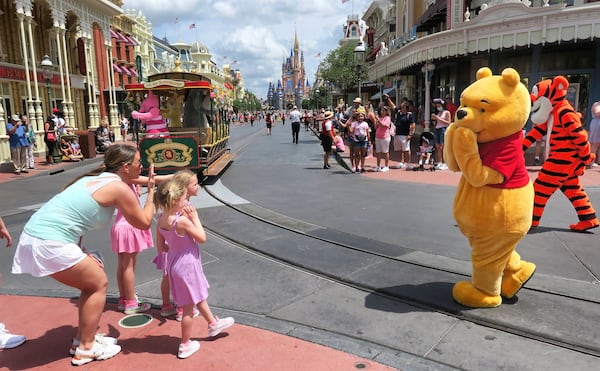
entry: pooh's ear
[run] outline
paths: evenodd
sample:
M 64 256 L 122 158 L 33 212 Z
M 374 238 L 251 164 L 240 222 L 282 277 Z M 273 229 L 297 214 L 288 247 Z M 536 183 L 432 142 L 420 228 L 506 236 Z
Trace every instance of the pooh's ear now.
M 492 72 L 490 68 L 486 67 L 483 67 L 479 69 L 476 74 L 476 79 L 479 80 L 486 77 L 492 76 Z
M 520 76 L 518 72 L 514 69 L 512 68 L 505 68 L 502 73 L 502 80 L 510 86 L 516 86 L 520 81 Z

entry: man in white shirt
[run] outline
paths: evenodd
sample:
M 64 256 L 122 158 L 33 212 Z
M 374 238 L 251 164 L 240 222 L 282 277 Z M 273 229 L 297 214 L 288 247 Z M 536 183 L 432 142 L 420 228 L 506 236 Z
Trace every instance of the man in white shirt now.
M 292 124 L 292 131 L 293 143 L 298 143 L 298 139 L 300 128 L 300 123 L 302 116 L 301 112 L 298 110 L 297 106 L 294 105 L 292 110 L 288 115 Z

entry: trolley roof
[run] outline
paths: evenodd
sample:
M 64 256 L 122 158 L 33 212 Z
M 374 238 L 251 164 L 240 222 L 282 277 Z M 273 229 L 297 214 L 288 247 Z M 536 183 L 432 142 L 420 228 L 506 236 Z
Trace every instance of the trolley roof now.
M 211 80 L 197 73 L 185 72 L 165 72 L 163 73 L 159 73 L 148 76 L 149 81 L 135 84 L 126 84 L 123 88 L 127 91 L 140 91 L 151 90 L 155 91 L 166 90 L 205 89 L 211 89 Z

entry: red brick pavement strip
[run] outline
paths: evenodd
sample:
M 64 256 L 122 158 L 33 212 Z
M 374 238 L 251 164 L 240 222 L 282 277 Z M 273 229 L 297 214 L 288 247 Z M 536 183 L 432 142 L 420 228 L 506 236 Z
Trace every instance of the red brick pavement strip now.
M 116 309 L 116 304 L 107 304 L 100 325 L 99 332 L 118 338 L 123 351 L 112 359 L 89 363 L 85 369 L 104 370 L 144 370 L 149 369 L 172 370 L 307 370 L 324 371 L 362 368 L 370 370 L 393 370 L 391 368 L 363 358 L 306 341 L 249 326 L 236 324 L 215 338 L 207 338 L 206 322 L 200 317 L 194 320 L 192 338 L 201 342 L 201 349 L 189 358 L 182 360 L 176 358 L 181 332 L 180 322 L 160 317 L 158 310 L 148 311 L 155 318 L 145 327 L 129 329 L 120 327 L 118 322 L 124 315 Z M 71 368 L 68 350 L 76 326 L 77 310 L 76 299 L 0 295 L 0 318 L 11 332 L 26 335 L 27 341 L 19 347 L 0 351 L 0 370 L 62 370 Z

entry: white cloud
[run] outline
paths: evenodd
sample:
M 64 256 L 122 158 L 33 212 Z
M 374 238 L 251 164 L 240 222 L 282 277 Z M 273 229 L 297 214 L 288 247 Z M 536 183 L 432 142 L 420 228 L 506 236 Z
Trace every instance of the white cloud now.
M 218 13 L 220 15 L 228 18 L 232 18 L 237 17 L 238 13 L 236 9 L 233 5 L 226 2 L 218 2 L 214 4 L 214 8 Z
M 321 59 L 315 58 L 314 54 L 321 53 L 322 59 L 329 51 L 338 47 L 338 41 L 342 37 L 343 27 L 348 15 L 352 13 L 352 2 L 341 3 L 341 0 L 263 0 L 245 1 L 233 0 L 169 0 L 166 7 L 163 2 L 142 0 L 124 0 L 123 9 L 132 9 L 141 10 L 145 17 L 152 22 L 154 35 L 161 37 L 166 36 L 171 43 L 179 40 L 190 43 L 197 39 L 208 47 L 213 56 L 213 60 L 220 65 L 237 60 L 237 64 L 233 66 L 241 71 L 244 77 L 246 88 L 260 97 L 265 97 L 269 81 L 276 82 L 281 78 L 281 63 L 283 58 L 288 56 L 293 45 L 295 32 L 297 32 L 300 45 L 305 55 L 305 65 L 310 84 L 314 83 L 314 75 Z M 354 0 L 354 14 L 362 14 L 371 0 Z M 196 23 L 197 30 L 189 30 L 188 25 Z M 177 17 L 179 23 L 173 24 Z

